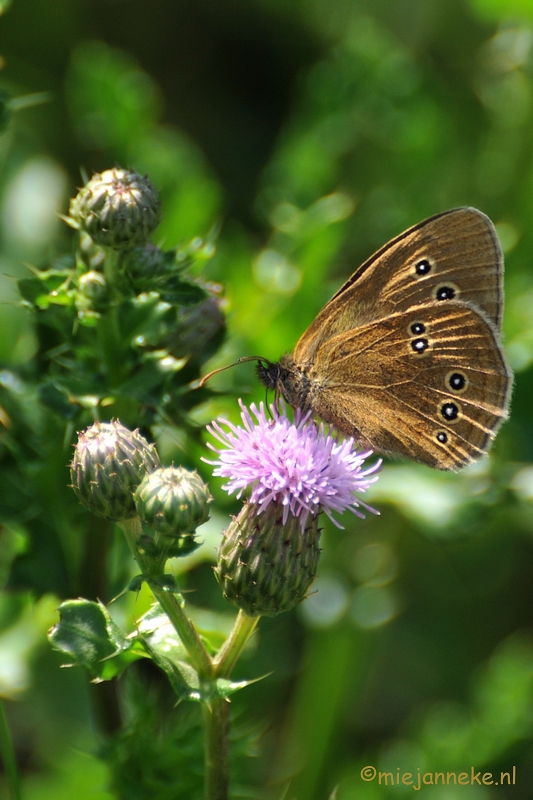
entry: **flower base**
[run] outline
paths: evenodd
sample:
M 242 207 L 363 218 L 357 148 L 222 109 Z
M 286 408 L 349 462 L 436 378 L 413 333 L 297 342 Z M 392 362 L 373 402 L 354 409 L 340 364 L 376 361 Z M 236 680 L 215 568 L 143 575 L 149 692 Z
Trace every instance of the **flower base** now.
M 282 522 L 283 512 L 282 504 L 271 504 L 266 511 L 258 514 L 257 504 L 246 503 L 240 513 L 225 531 L 215 572 L 226 599 L 237 606 L 250 616 L 273 616 L 292 609 L 305 598 L 316 574 L 320 553 L 319 543 L 320 535 L 316 516 L 309 516 L 303 528 L 300 518 L 289 514 L 286 523 Z

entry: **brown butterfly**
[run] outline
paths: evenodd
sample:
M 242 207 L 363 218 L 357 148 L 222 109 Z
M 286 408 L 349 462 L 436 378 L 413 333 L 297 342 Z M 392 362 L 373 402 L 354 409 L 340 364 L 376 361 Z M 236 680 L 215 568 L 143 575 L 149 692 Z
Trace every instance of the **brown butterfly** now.
M 292 355 L 283 356 L 278 364 L 258 357 L 258 374 L 264 385 L 282 395 L 293 408 L 308 410 L 343 433 L 381 454 L 406 457 L 439 469 L 456 470 L 481 457 L 487 451 L 502 421 L 506 418 L 513 375 L 504 357 L 500 338 L 503 307 L 503 257 L 495 228 L 486 216 L 474 208 L 459 208 L 430 217 L 396 237 L 370 257 L 335 294 L 300 338 Z

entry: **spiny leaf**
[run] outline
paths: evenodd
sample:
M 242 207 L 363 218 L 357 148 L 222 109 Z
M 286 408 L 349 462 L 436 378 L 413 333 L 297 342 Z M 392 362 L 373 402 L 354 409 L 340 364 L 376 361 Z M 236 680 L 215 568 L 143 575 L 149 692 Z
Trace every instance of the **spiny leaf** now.
M 74 663 L 87 669 L 95 681 L 108 680 L 120 674 L 128 664 L 144 655 L 138 646 L 134 647 L 135 639 L 127 638 L 112 620 L 104 604 L 81 599 L 65 601 L 59 608 L 60 620 L 50 631 L 48 637 L 53 648 L 69 656 Z

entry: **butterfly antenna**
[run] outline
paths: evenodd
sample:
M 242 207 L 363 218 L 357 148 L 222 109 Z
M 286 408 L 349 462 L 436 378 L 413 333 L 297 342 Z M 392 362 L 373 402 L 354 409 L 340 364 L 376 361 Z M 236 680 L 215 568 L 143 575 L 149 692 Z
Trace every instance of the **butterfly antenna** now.
M 271 363 L 266 358 L 258 356 L 249 356 L 240 358 L 237 361 L 223 367 L 215 369 L 206 375 L 197 382 L 195 388 L 202 388 L 209 379 L 214 375 L 225 370 L 243 363 L 255 360 L 259 362 L 266 362 L 267 364 Z

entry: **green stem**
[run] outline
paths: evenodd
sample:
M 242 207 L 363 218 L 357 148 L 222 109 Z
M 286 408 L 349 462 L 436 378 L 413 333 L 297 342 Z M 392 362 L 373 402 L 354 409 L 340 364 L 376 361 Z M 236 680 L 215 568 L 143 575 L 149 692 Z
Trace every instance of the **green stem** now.
M 213 673 L 212 662 L 192 622 L 182 608 L 176 594 L 152 587 L 154 595 L 170 619 L 190 657 L 192 663 L 201 678 L 208 679 L 212 677 Z
M 9 793 L 11 800 L 21 800 L 21 793 L 18 769 L 11 736 L 7 720 L 3 701 L 0 698 L 0 750 L 4 764 Z
M 152 584 L 150 587 L 154 595 L 172 623 L 189 655 L 192 664 L 202 679 L 209 679 L 213 677 L 213 667 L 211 659 L 192 622 L 184 611 L 176 594 L 160 589 Z M 136 544 L 142 532 L 140 519 L 136 517 L 119 523 L 134 557 L 142 572 L 154 577 L 164 574 L 162 564 L 157 572 L 154 569 L 154 561 L 139 552 Z
M 260 619 L 260 616 L 250 617 L 240 609 L 232 630 L 228 638 L 214 659 L 215 672 L 217 676 L 228 678 L 243 649 L 254 632 Z
M 171 621 L 188 653 L 192 664 L 204 682 L 214 684 L 218 677 L 228 678 L 235 664 L 259 622 L 260 617 L 251 617 L 240 610 L 231 633 L 214 660 L 210 658 L 193 624 L 184 611 L 176 594 L 159 589 L 155 580 L 151 585 L 152 592 Z M 230 761 L 230 705 L 227 699 L 213 694 L 211 701 L 202 703 L 205 723 L 205 800 L 228 800 Z M 137 544 L 143 532 L 139 517 L 119 523 L 134 557 L 144 575 L 156 578 L 164 573 L 164 561 L 157 562 L 139 551 Z
M 116 316 L 116 309 L 111 307 L 102 314 L 97 323 L 97 331 L 99 347 L 102 359 L 104 364 L 109 386 L 114 387 L 119 383 L 124 371 L 123 343 L 120 337 L 119 328 Z
M 113 248 L 108 247 L 104 247 L 105 253 L 105 257 L 103 267 L 104 275 L 108 285 L 114 288 L 117 282 L 117 278 L 120 264 L 120 253 Z
M 97 324 L 97 330 L 99 346 L 106 372 L 109 386 L 114 387 L 118 385 L 125 374 L 124 343 L 117 316 L 117 307 L 112 301 L 110 305 L 100 317 Z M 104 263 L 104 275 L 111 293 L 111 297 L 117 297 L 117 281 L 120 259 L 120 254 L 111 248 L 105 248 L 106 252 Z
M 205 800 L 228 800 L 229 785 L 230 741 L 230 705 L 227 699 L 216 697 L 208 704 L 203 705 L 206 738 L 205 743 Z
M 229 762 L 230 750 L 229 739 L 230 729 L 229 704 L 224 698 L 216 698 L 204 711 L 206 730 L 206 800 L 227 800 L 229 783 Z M 239 610 L 234 626 L 228 638 L 212 662 L 216 677 L 228 678 L 234 666 L 257 626 L 260 616 L 252 617 Z

